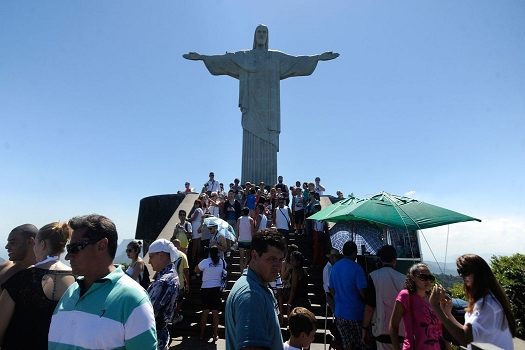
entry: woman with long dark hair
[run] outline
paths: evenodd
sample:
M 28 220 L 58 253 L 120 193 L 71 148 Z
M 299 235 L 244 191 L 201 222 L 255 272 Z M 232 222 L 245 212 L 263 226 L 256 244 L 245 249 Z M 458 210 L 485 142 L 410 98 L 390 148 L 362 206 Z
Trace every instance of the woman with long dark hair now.
M 393 349 L 400 349 L 400 342 L 398 337 L 400 324 L 402 319 L 405 327 L 404 340 L 402 346 L 403 350 L 425 349 L 432 350 L 439 350 L 446 344 L 442 336 L 442 325 L 432 308 L 429 302 L 429 297 L 435 278 L 431 273 L 427 265 L 422 263 L 416 263 L 409 270 L 405 282 L 405 289 L 401 290 L 396 299 L 390 322 L 390 336 Z
M 431 303 L 436 313 L 448 331 L 460 344 L 464 346 L 474 341 L 493 344 L 504 349 L 513 349 L 513 342 L 512 338 L 516 333 L 516 323 L 511 311 L 510 303 L 502 288 L 496 279 L 490 267 L 484 259 L 474 254 L 466 254 L 457 258 L 456 262 L 458 274 L 463 278 L 465 295 L 468 302 L 465 317 L 465 324 L 461 325 L 451 314 L 452 306 L 448 299 L 442 286 L 434 286 L 431 297 Z M 443 311 L 440 305 L 447 301 L 446 306 Z
M 200 339 L 204 341 L 204 336 L 205 328 L 210 310 L 211 310 L 213 317 L 213 340 L 216 341 L 218 337 L 219 310 L 222 306 L 221 293 L 220 289 L 223 271 L 226 270 L 227 266 L 226 262 L 219 255 L 219 251 L 217 246 L 212 246 L 209 250 L 209 257 L 201 261 L 195 268 L 195 272 L 198 273 L 202 272 L 201 296 L 203 305 L 203 309 L 200 322 Z
M 298 246 L 294 244 L 287 245 L 285 260 L 282 263 L 280 274 L 281 276 L 283 286 L 282 290 L 284 299 L 287 301 L 290 295 L 291 283 L 292 273 L 293 267 L 291 263 L 291 255 L 293 252 L 298 250 Z
M 291 283 L 290 294 L 287 301 L 288 309 L 289 313 L 296 307 L 303 307 L 308 309 L 312 308 L 308 296 L 308 274 L 304 267 L 304 263 L 305 259 L 303 254 L 299 251 L 295 251 L 290 254 L 290 262 L 292 266 L 291 277 Z

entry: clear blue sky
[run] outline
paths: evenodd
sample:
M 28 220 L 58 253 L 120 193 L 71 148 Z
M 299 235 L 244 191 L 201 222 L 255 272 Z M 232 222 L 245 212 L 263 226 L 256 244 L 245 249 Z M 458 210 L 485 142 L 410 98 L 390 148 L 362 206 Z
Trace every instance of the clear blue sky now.
M 123 239 L 134 236 L 140 198 L 178 191 L 187 179 L 196 186 L 204 184 L 211 169 L 226 185 L 240 175 L 241 139 L 240 113 L 238 109 L 238 82 L 232 78 L 211 76 L 202 63 L 183 60 L 182 54 L 192 50 L 209 55 L 251 48 L 255 26 L 261 22 L 269 26 L 270 48 L 298 55 L 333 51 L 342 54 L 336 61 L 320 62 L 313 75 L 281 81 L 281 150 L 278 157 L 278 171 L 288 183 L 320 176 L 329 194 L 339 190 L 362 197 L 384 190 L 396 194 L 410 193 L 415 198 L 478 217 L 484 222 L 450 225 L 449 258 L 465 252 L 507 254 L 525 251 L 525 63 L 525 1 L 510 1 L 329 1 L 320 6 L 318 1 L 154 1 L 35 1 L 4 0 L 0 4 L 0 241 L 4 242 L 12 227 L 28 222 L 41 226 L 49 222 L 95 211 L 114 219 Z M 447 227 L 424 232 L 440 262 L 444 258 Z M 430 257 L 423 241 L 423 252 Z

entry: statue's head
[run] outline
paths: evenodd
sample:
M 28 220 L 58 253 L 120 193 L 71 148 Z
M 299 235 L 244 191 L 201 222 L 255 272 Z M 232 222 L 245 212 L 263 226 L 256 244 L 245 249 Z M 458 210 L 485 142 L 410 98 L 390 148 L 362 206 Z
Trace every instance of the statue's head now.
M 253 48 L 254 49 L 261 46 L 266 50 L 268 50 L 268 44 L 269 40 L 268 27 L 265 25 L 261 24 L 256 27 L 254 35 Z

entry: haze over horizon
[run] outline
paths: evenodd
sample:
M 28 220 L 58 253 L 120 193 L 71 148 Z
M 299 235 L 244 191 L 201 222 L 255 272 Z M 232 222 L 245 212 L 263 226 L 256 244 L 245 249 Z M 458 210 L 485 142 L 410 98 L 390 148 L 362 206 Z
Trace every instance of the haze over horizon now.
M 278 172 L 288 184 L 320 178 L 330 195 L 338 190 L 364 198 L 383 191 L 408 196 L 482 219 L 482 223 L 464 223 L 422 231 L 439 261 L 444 261 L 447 233 L 449 229 L 448 260 L 467 252 L 508 255 L 525 251 L 525 181 L 525 2 L 518 0 L 499 2 L 481 0 L 425 2 L 380 0 L 375 2 L 338 0 L 323 4 L 307 1 L 251 3 L 238 0 L 213 2 L 195 1 L 160 1 L 153 4 L 136 1 L 25 1 L 5 0 L 0 3 L 0 121 L 0 212 L 0 242 L 5 242 L 11 228 L 29 221 L 39 227 L 50 222 L 97 211 L 115 220 L 121 238 L 134 237 L 140 198 L 182 190 L 185 180 L 198 188 L 207 180 L 208 171 L 214 171 L 218 180 L 227 184 L 240 175 L 242 131 L 238 106 L 238 81 L 230 77 L 210 75 L 202 63 L 183 60 L 183 53 L 219 54 L 251 48 L 254 29 L 260 22 L 269 26 L 269 48 L 295 55 L 313 55 L 332 50 L 341 54 L 336 60 L 319 63 L 312 76 L 286 79 L 281 82 L 281 127 Z M 425 260 L 432 256 L 426 242 L 421 241 Z

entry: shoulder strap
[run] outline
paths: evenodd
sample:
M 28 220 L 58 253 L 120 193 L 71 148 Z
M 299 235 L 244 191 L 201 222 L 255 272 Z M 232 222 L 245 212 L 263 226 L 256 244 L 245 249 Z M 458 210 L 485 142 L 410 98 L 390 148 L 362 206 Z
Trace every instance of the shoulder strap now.
M 412 337 L 412 339 L 414 342 L 414 347 L 415 345 L 415 340 L 416 334 L 414 326 L 414 311 L 412 305 L 413 300 L 412 299 L 412 295 L 409 290 L 408 294 L 409 296 L 409 306 L 411 315 L 410 320 L 411 318 Z
M 180 265 L 182 261 L 182 257 L 181 256 L 174 262 L 176 265 L 176 271 L 178 272 Z
M 279 210 L 283 216 L 283 218 L 284 216 L 287 222 L 289 226 L 290 224 L 290 220 L 288 218 L 281 209 L 280 207 Z M 289 211 L 289 208 L 288 209 Z

